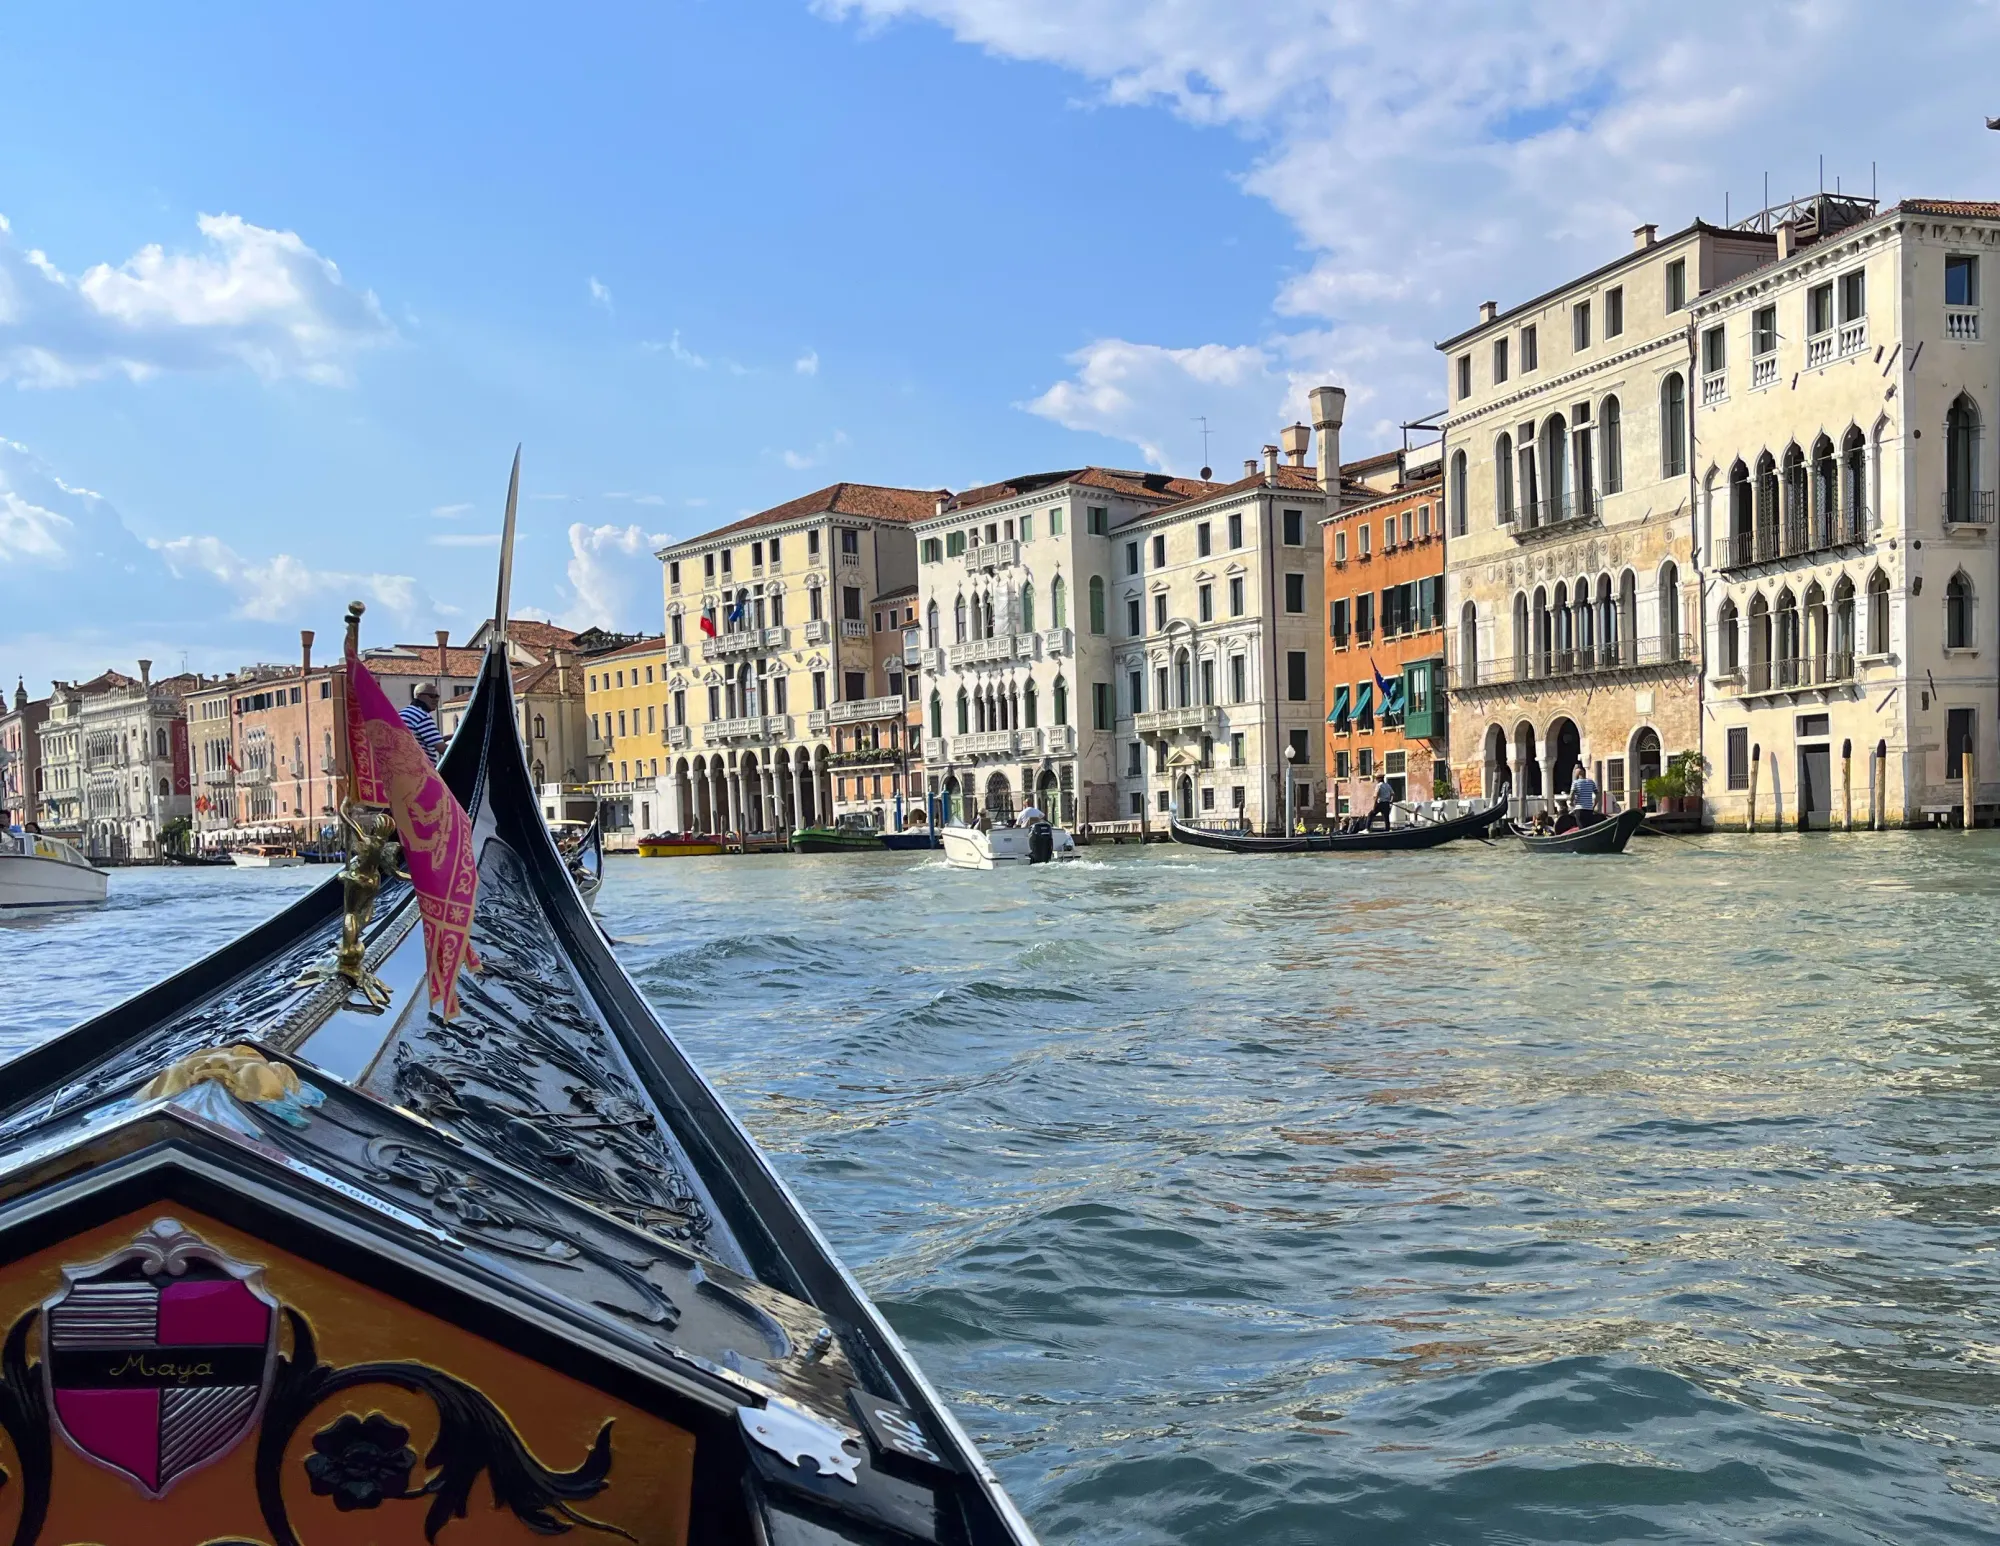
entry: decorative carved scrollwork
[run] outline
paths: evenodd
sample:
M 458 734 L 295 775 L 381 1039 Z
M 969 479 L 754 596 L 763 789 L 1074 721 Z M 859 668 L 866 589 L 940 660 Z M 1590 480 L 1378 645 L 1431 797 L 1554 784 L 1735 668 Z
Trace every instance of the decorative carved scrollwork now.
M 387 1078 L 395 1101 L 524 1172 L 677 1244 L 702 1251 L 713 1228 L 712 1219 L 605 1029 L 586 1001 L 554 940 L 517 855 L 495 839 L 481 851 L 480 905 L 474 934 L 485 969 L 461 984 L 461 1015 L 449 1024 L 434 1015 L 409 1028 L 396 1045 Z
M 38 1365 L 27 1360 L 26 1341 L 40 1314 L 39 1306 L 22 1314 L 12 1327 L 0 1352 L 0 1427 L 9 1435 L 22 1468 L 23 1501 L 13 1540 L 14 1546 L 32 1546 L 39 1536 L 48 1511 L 52 1469 L 52 1439 L 45 1392 Z M 0 1486 L 8 1479 L 0 1469 Z
M 383 1502 L 431 1497 L 424 1528 L 429 1541 L 454 1519 L 466 1518 L 471 1491 L 482 1472 L 487 1476 L 496 1502 L 538 1534 L 563 1534 L 576 1527 L 634 1540 L 625 1530 L 579 1512 L 574 1505 L 601 1492 L 609 1482 L 612 1422 L 605 1422 L 585 1459 L 571 1471 L 552 1471 L 534 1457 L 503 1412 L 478 1390 L 441 1370 L 410 1362 L 370 1362 L 340 1368 L 319 1362 L 309 1323 L 289 1306 L 283 1313 L 291 1330 L 292 1353 L 279 1359 L 276 1382 L 259 1434 L 255 1470 L 260 1510 L 277 1546 L 302 1546 L 288 1514 L 283 1492 L 283 1460 L 293 1436 L 311 1413 L 339 1392 L 371 1385 L 389 1385 L 430 1399 L 438 1415 L 438 1435 L 422 1462 L 432 1473 L 414 1487 L 409 1484 L 416 1457 L 404 1446 L 409 1432 L 377 1412 L 362 1418 L 346 1413 L 316 1433 L 305 1467 L 313 1493 L 332 1497 L 337 1509 L 375 1508 Z

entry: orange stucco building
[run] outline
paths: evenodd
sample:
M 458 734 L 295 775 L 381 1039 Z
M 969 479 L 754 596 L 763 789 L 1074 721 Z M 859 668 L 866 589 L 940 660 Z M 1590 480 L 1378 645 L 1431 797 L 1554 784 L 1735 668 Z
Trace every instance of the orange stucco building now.
M 1361 502 L 1350 492 L 1340 511 L 1321 520 L 1327 623 L 1325 650 L 1327 811 L 1334 818 L 1370 808 L 1376 783 L 1385 775 L 1404 799 L 1430 799 L 1436 774 L 1447 769 L 1443 621 L 1444 525 L 1441 470 L 1436 445 L 1391 453 L 1343 469 L 1370 491 Z

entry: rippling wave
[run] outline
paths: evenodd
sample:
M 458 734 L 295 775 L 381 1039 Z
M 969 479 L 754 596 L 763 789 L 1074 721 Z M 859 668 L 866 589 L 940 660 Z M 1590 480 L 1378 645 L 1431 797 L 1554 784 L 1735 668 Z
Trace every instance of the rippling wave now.
M 896 855 L 612 862 L 604 921 L 662 1016 L 758 1134 L 1050 1540 L 1104 1543 L 2000 1542 L 2000 1298 L 1994 1291 L 2000 1200 L 2000 1000 L 1986 950 L 2000 900 L 1991 835 L 1649 840 L 1621 860 L 1537 860 L 1503 844 L 1398 856 L 1270 859 L 1122 848 L 1031 874 L 974 874 Z M 40 1034 L 229 934 L 195 876 L 159 878 L 152 911 L 0 934 L 37 989 L 0 1010 L 0 1035 Z M 243 889 L 249 917 L 280 898 Z M 115 945 L 112 982 L 88 976 Z

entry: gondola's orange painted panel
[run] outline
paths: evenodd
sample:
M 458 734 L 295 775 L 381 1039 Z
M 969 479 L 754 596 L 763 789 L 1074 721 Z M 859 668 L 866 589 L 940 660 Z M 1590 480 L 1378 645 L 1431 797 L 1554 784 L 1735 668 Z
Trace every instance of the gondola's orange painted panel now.
M 183 1207 L 154 1205 L 0 1269 L 0 1331 L 33 1323 L 0 1400 L 28 1440 L 0 1430 L 0 1540 L 12 1540 L 39 1473 L 47 1478 L 47 1514 L 37 1546 L 195 1546 L 275 1540 L 258 1492 L 260 1440 L 296 1419 L 280 1460 L 265 1473 L 301 1546 L 419 1546 L 439 1494 L 464 1496 L 466 1516 L 443 1523 L 438 1546 L 547 1541 L 528 1518 L 571 1524 L 570 1539 L 683 1546 L 695 1448 L 691 1434 L 479 1336 Z M 292 1315 L 304 1317 L 312 1346 L 301 1360 Z M 276 1358 L 263 1339 L 276 1327 Z

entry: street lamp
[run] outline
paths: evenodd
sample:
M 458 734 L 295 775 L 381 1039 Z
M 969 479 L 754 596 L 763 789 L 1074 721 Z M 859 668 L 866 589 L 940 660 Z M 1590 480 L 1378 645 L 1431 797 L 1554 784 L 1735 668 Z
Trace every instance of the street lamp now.
M 1288 743 L 1285 747 L 1284 754 L 1286 764 L 1284 776 L 1285 780 L 1285 835 L 1290 836 L 1294 830 L 1294 786 L 1292 774 L 1292 767 L 1297 755 L 1296 745 Z

